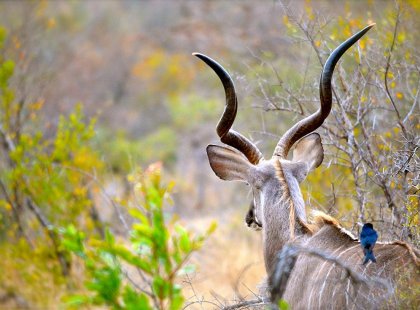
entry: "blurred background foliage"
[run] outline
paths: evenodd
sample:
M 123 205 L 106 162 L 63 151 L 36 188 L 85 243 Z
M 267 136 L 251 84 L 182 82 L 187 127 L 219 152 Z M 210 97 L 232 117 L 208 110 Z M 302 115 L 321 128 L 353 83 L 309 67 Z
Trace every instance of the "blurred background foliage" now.
M 195 51 L 207 54 L 222 63 L 234 77 L 240 102 L 235 128 L 256 142 L 268 158 L 281 135 L 294 122 L 318 108 L 318 81 L 323 62 L 336 45 L 369 23 L 376 22 L 376 27 L 343 57 L 335 74 L 336 101 L 331 115 L 320 131 L 326 151 L 324 162 L 302 185 L 308 208 L 321 209 L 340 219 L 345 227 L 357 233 L 361 222 L 372 221 L 380 232 L 382 241 L 401 239 L 419 245 L 419 91 L 420 71 L 418 1 L 258 1 L 153 1 L 0 1 L 0 251 L 0 307 L 37 308 L 108 306 L 116 308 L 154 307 L 179 309 L 184 304 L 193 306 L 200 300 L 210 300 L 209 307 L 250 296 L 264 273 L 259 235 L 246 230 L 242 222 L 251 196 L 245 186 L 220 182 L 211 172 L 205 152 L 206 145 L 216 141 L 215 125 L 223 108 L 224 96 L 221 84 L 211 71 L 190 54 Z M 206 229 L 215 218 L 220 226 L 201 250 L 195 254 L 214 227 Z

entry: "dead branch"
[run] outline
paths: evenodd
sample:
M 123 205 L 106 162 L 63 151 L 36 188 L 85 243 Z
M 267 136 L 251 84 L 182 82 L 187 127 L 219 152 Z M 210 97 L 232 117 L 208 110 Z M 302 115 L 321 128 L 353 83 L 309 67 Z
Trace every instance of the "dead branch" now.
M 220 308 L 222 310 L 244 309 L 251 307 L 252 307 L 268 305 L 271 303 L 265 301 L 261 298 L 256 299 L 252 300 L 251 300 L 239 302 L 239 303 L 227 306 Z
M 391 59 L 397 35 L 398 27 L 400 19 L 400 7 L 396 1 L 397 9 L 397 11 L 395 24 L 394 28 L 392 41 L 387 59 L 384 76 L 384 82 L 386 93 L 391 102 L 392 105 L 397 116 L 398 122 L 399 125 L 403 132 L 405 137 L 407 137 L 407 132 L 405 127 L 402 121 L 401 122 L 401 117 L 399 111 L 391 94 L 389 90 L 388 83 L 388 74 L 391 64 Z

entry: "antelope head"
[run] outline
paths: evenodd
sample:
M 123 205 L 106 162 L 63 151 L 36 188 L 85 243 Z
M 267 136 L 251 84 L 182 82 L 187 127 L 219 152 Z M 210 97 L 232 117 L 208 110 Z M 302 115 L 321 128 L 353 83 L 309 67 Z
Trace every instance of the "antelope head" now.
M 224 87 L 226 98 L 225 110 L 217 125 L 217 133 L 222 143 L 228 146 L 211 145 L 207 146 L 207 154 L 211 168 L 218 177 L 224 180 L 233 180 L 245 182 L 251 186 L 254 200 L 254 220 L 258 226 L 262 226 L 263 235 L 264 258 L 266 270 L 269 274 L 272 269 L 276 254 L 286 242 L 297 239 L 308 238 L 313 234 L 307 221 L 304 203 L 299 185 L 305 178 L 310 171 L 316 168 L 322 163 L 324 154 L 320 135 L 313 132 L 321 126 L 331 111 L 332 99 L 331 79 L 336 64 L 345 51 L 361 38 L 373 25 L 370 25 L 348 39 L 335 49 L 325 63 L 320 80 L 320 108 L 313 114 L 301 120 L 288 129 L 278 142 L 271 158 L 266 160 L 255 144 L 242 135 L 232 129 L 237 111 L 237 98 L 233 82 L 229 74 L 219 63 L 207 56 L 197 53 L 193 54 L 210 66 L 219 77 Z M 288 153 L 295 144 L 292 159 L 287 159 Z

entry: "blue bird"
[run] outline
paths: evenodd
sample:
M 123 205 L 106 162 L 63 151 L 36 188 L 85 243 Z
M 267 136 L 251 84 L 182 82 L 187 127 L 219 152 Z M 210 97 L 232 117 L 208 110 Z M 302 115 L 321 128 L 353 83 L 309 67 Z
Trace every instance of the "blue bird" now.
M 378 236 L 377 232 L 373 229 L 373 225 L 370 223 L 366 223 L 365 225 L 364 223 L 360 236 L 360 242 L 364 252 L 365 256 L 363 263 L 363 265 L 367 264 L 370 259 L 372 262 L 376 262 L 376 260 L 373 253 L 373 249 L 378 238 Z

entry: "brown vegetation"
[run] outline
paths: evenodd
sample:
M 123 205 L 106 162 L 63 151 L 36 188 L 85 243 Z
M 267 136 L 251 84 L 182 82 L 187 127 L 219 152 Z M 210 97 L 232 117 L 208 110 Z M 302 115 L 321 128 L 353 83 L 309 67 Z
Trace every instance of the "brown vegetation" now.
M 294 123 L 318 108 L 318 75 L 325 60 L 337 43 L 371 22 L 377 22 L 377 28 L 346 56 L 335 72 L 332 114 L 319 131 L 324 140 L 325 155 L 324 164 L 312 173 L 302 185 L 306 208 L 322 210 L 336 218 L 356 236 L 362 223 L 370 220 L 378 231 L 382 243 L 399 239 L 417 246 L 419 241 L 419 114 L 419 40 L 418 1 L 366 2 L 318 1 L 242 1 L 233 3 L 222 1 L 0 1 L 0 8 L 0 268 L 0 305 L 45 308 L 65 304 L 65 297 L 75 293 L 88 293 L 81 278 L 87 277 L 82 262 L 62 248 L 62 232 L 71 223 L 90 238 L 103 241 L 106 226 L 127 246 L 130 226 L 135 220 L 127 211 L 139 202 L 131 179 L 137 166 L 146 167 L 157 160 L 163 162 L 166 178 L 176 181 L 168 214 L 178 214 L 183 225 L 200 232 L 213 218 L 219 222 L 219 228 L 202 249 L 191 257 L 198 269 L 192 274 L 178 278 L 191 309 L 211 309 L 256 298 L 264 267 L 260 235 L 248 230 L 243 222 L 251 196 L 245 186 L 224 184 L 214 177 L 207 162 L 205 147 L 218 139 L 213 126 L 223 108 L 219 99 L 222 95 L 219 83 L 190 53 L 198 50 L 217 59 L 233 74 L 240 103 L 235 129 L 244 133 L 264 153 L 273 150 L 281 134 Z M 397 293 L 409 300 L 413 298 L 403 286 Z

